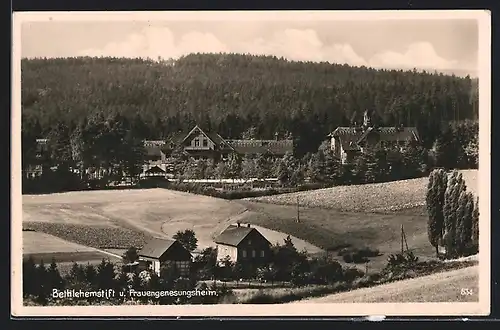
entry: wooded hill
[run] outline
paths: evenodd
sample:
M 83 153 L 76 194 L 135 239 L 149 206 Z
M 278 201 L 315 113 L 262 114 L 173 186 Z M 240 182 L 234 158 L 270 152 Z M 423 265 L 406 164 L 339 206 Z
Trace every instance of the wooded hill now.
M 138 131 L 141 138 L 160 139 L 172 132 L 190 129 L 196 123 L 205 128 L 214 130 L 225 138 L 239 138 L 253 134 L 259 138 L 273 138 L 276 131 L 289 132 L 297 139 L 297 154 L 315 151 L 328 134 L 338 126 L 360 121 L 364 109 L 374 109 L 378 115 L 379 124 L 417 126 L 426 148 L 430 148 L 442 130 L 442 125 L 454 121 L 478 118 L 477 81 L 472 79 L 413 71 L 391 71 L 324 63 L 294 62 L 274 57 L 230 54 L 192 54 L 175 61 L 155 61 L 136 59 L 102 58 L 22 59 L 22 93 L 23 123 L 29 120 L 30 133 L 42 137 L 62 123 L 73 128 L 81 119 L 99 114 L 109 117 L 121 113 L 142 128 Z

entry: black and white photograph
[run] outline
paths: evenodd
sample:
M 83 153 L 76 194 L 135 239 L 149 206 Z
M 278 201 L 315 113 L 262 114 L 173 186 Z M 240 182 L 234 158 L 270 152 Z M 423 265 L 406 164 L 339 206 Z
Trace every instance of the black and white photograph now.
M 13 17 L 12 202 L 12 309 L 15 316 L 266 316 L 489 315 L 490 306 L 490 15 L 485 11 L 395 11 L 59 12 L 15 13 Z

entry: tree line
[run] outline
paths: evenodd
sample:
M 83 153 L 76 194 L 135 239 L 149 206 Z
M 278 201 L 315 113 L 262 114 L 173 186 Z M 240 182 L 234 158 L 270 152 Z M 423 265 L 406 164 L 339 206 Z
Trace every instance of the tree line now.
M 360 116 L 365 109 L 374 109 L 377 125 L 407 125 L 416 126 L 422 139 L 423 161 L 428 167 L 461 168 L 477 168 L 478 143 L 477 82 L 471 79 L 438 74 L 356 68 L 335 64 L 293 62 L 267 56 L 197 54 L 184 57 L 174 62 L 105 58 L 27 59 L 22 61 L 22 148 L 23 170 L 36 163 L 44 167 L 44 179 L 24 180 L 26 191 L 44 190 L 49 182 L 51 189 L 57 191 L 77 189 L 91 185 L 105 186 L 122 176 L 137 177 L 145 160 L 144 139 L 165 139 L 180 131 L 188 131 L 196 124 L 208 131 L 214 131 L 226 138 L 273 138 L 276 131 L 295 139 L 295 151 L 280 160 L 270 160 L 262 156 L 250 158 L 237 157 L 225 163 L 204 162 L 194 163 L 185 158 L 178 150 L 173 156 L 178 176 L 185 178 L 215 178 L 280 176 L 282 182 L 296 183 L 311 175 L 319 182 L 332 173 L 321 173 L 322 163 L 333 164 L 327 151 L 320 151 L 328 133 L 339 126 L 361 123 Z M 358 179 L 358 182 L 380 180 L 387 176 L 384 161 L 377 162 L 372 158 L 359 161 L 358 170 L 343 166 L 340 177 L 369 170 L 366 164 L 378 163 L 381 168 L 368 175 L 376 178 Z M 48 138 L 47 151 L 42 159 L 36 159 L 36 138 Z M 88 168 L 104 171 L 105 178 L 98 182 L 84 177 L 84 170 Z M 81 169 L 77 176 L 69 168 Z M 349 178 L 340 182 L 357 181 Z M 380 151 L 376 157 L 384 158 Z
M 284 239 L 282 244 L 278 243 L 271 245 L 271 257 L 264 262 L 238 261 L 234 262 L 228 255 L 221 260 L 217 259 L 217 249 L 212 247 L 205 248 L 194 258 L 191 268 L 191 276 L 203 280 L 238 281 L 242 279 L 249 280 L 259 280 L 263 282 L 288 282 L 295 285 L 318 284 L 330 284 L 341 281 L 352 281 L 364 274 L 356 269 L 348 268 L 344 269 L 339 262 L 329 256 L 323 256 L 310 258 L 306 251 L 298 251 L 289 235 Z M 194 231 L 188 230 L 176 232 L 173 238 L 178 240 L 187 250 L 192 251 L 197 248 L 197 239 Z M 126 263 L 131 263 L 139 259 L 136 247 L 130 247 L 123 256 Z
M 328 140 L 324 141 L 315 152 L 307 153 L 300 158 L 294 153 L 288 153 L 279 159 L 265 155 L 242 156 L 235 154 L 225 161 L 203 160 L 192 160 L 179 149 L 174 150 L 169 159 L 176 180 L 181 181 L 185 179 L 221 179 L 278 178 L 283 186 L 292 187 L 309 182 L 330 185 L 370 183 L 412 178 L 424 175 L 433 167 L 454 168 L 478 168 L 478 124 L 474 121 L 465 121 L 460 123 L 452 123 L 434 143 L 429 150 L 419 143 L 408 143 L 400 150 L 395 150 L 390 146 L 383 147 L 377 146 L 364 152 L 351 164 L 345 165 L 333 156 Z M 136 182 L 147 160 L 143 141 L 137 132 L 139 122 L 132 122 L 120 114 L 108 119 L 101 115 L 86 119 L 71 127 L 59 120 L 55 130 L 50 132 L 45 150 L 38 159 L 36 136 L 28 125 L 22 127 L 22 156 L 23 170 L 27 171 L 33 164 L 40 164 L 42 168 L 42 176 L 32 179 L 23 177 L 23 188 L 26 193 L 37 192 L 76 190 L 92 187 L 101 188 L 128 178 Z M 100 172 L 101 176 L 92 176 L 92 173 Z M 392 157 L 395 152 L 398 156 Z
M 45 136 L 62 121 L 70 126 L 83 118 L 101 114 L 107 117 L 120 114 L 137 124 L 139 139 L 162 139 L 171 132 L 188 131 L 197 123 L 205 129 L 217 131 L 223 138 L 236 139 L 251 132 L 261 138 L 272 139 L 276 131 L 289 133 L 297 139 L 297 153 L 299 157 L 308 152 L 314 152 L 329 133 L 339 126 L 346 126 L 354 122 L 361 123 L 361 114 L 367 109 L 375 109 L 382 125 L 390 126 L 416 126 L 424 140 L 424 146 L 430 148 L 442 130 L 450 121 L 474 120 L 478 119 L 477 81 L 468 77 L 463 78 L 434 73 L 411 71 L 380 70 L 325 63 L 295 62 L 274 57 L 230 54 L 192 54 L 171 62 L 135 59 L 101 58 L 22 59 L 22 108 L 25 116 L 38 122 L 41 136 Z

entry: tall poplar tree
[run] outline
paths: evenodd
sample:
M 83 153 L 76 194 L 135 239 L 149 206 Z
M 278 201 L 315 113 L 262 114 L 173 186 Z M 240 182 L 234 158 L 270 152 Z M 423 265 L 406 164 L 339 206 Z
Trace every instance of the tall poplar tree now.
M 430 242 L 435 248 L 437 257 L 438 254 L 438 248 L 443 238 L 444 222 L 443 208 L 444 200 L 444 194 L 446 190 L 447 182 L 447 177 L 445 172 L 441 169 L 433 170 L 429 177 L 429 181 L 427 190 L 426 203 L 428 214 L 428 237 Z

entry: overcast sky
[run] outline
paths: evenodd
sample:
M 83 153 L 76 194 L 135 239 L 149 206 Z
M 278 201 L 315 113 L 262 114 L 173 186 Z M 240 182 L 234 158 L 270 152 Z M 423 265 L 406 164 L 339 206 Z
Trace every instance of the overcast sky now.
M 174 58 L 193 52 L 226 52 L 260 54 L 282 56 L 291 60 L 318 61 L 393 69 L 410 69 L 415 68 L 451 72 L 476 76 L 478 69 L 478 24 L 476 19 L 444 20 L 404 20 L 355 21 L 280 20 L 254 21 L 223 20 L 213 21 L 181 21 L 177 20 L 140 22 L 111 21 L 107 22 L 97 21 L 64 22 L 58 21 L 36 22 L 23 22 L 21 33 L 21 57 L 113 56 L 124 57 Z

